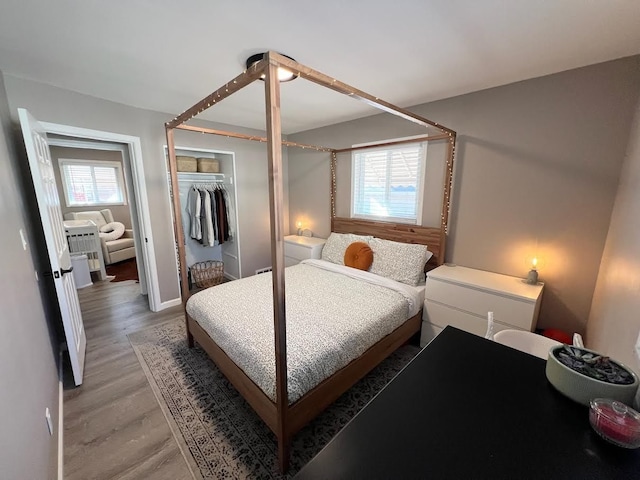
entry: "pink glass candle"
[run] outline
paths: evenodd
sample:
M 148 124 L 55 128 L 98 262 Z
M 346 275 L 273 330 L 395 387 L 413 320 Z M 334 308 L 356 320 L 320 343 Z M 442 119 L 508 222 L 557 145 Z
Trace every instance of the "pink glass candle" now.
M 595 399 L 590 402 L 590 422 L 595 431 L 604 438 L 614 444 L 627 448 L 636 448 L 640 447 L 640 414 L 626 405 L 620 402 L 607 399 Z

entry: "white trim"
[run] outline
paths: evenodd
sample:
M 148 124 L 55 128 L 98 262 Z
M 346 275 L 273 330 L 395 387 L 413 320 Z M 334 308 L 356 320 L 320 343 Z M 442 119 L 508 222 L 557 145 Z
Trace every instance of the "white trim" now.
M 63 353 L 61 348 L 59 351 L 59 358 L 58 362 L 59 366 L 59 392 L 58 399 L 59 403 L 58 414 L 58 429 L 57 436 L 58 440 L 57 457 L 57 480 L 64 480 L 64 415 L 63 400 L 64 396 L 63 394 L 64 390 L 63 385 Z
M 369 142 L 357 144 L 353 144 L 352 147 L 353 148 L 361 147 L 371 145 L 377 145 L 383 143 L 389 143 L 398 141 L 402 141 L 416 139 L 423 139 L 427 135 L 416 135 L 404 137 L 400 137 L 391 139 L 379 140 L 373 142 Z M 395 144 L 387 147 L 380 147 L 381 150 L 386 150 L 384 149 L 395 147 Z M 425 138 L 424 142 L 428 141 Z M 402 145 L 398 145 L 399 148 Z M 421 142 L 415 142 L 418 143 L 423 143 Z
M 127 144 L 135 192 L 135 204 L 140 226 L 140 237 L 145 241 L 141 249 L 143 256 L 146 284 L 149 290 L 148 300 L 150 310 L 156 312 L 160 310 L 162 305 L 159 286 L 156 259 L 149 210 L 149 204 L 145 180 L 141 141 L 139 137 L 46 122 L 40 122 L 47 133 L 79 138 Z
M 240 239 L 240 231 L 239 210 L 238 195 L 239 185 L 237 179 L 236 164 L 235 153 L 231 153 L 232 157 L 233 177 L 235 179 L 235 183 L 233 191 L 234 193 L 234 210 L 236 218 L 235 219 L 235 241 L 237 245 L 238 277 L 242 278 L 241 244 Z M 237 278 L 231 277 L 235 280 Z
M 384 216 L 369 215 L 361 214 L 352 214 L 350 218 L 357 219 L 361 219 L 381 222 L 385 222 L 398 223 L 417 226 L 421 226 L 421 223 L 418 223 L 416 220 L 398 217 Z
M 423 211 L 425 192 L 426 179 L 428 142 L 424 141 L 426 142 L 422 142 L 421 174 L 418 180 L 416 195 L 418 195 L 418 201 L 416 215 L 416 225 L 422 226 L 423 222 Z
M 93 142 L 85 140 L 80 141 L 76 139 L 58 138 L 49 138 L 48 141 L 50 145 L 58 147 L 75 148 L 83 148 L 92 150 L 115 151 L 121 151 L 113 143 L 97 142 Z
M 182 304 L 182 300 L 181 297 L 179 297 L 161 303 L 157 311 L 157 312 Z
M 354 176 L 356 160 L 355 157 L 354 152 L 351 152 L 351 168 L 350 172 L 351 180 L 349 188 L 350 188 L 350 211 L 349 218 L 355 218 L 354 212 L 355 194 L 354 181 L 355 183 L 355 174 Z M 334 194 L 332 191 L 332 195 Z

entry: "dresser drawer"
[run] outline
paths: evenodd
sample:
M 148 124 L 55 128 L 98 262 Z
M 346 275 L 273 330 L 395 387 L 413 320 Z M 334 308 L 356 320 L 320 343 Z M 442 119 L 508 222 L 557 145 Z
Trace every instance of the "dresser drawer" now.
M 284 252 L 285 252 L 285 256 L 293 258 L 293 259 L 302 260 L 310 258 L 311 253 L 311 249 L 309 247 L 301 245 L 297 245 L 289 243 L 285 243 Z
M 296 259 L 285 255 L 284 260 L 285 267 L 294 266 L 292 265 L 296 265 L 301 261 L 298 259 Z
M 425 298 L 478 316 L 485 320 L 489 311 L 494 312 L 495 321 L 525 330 L 531 330 L 536 310 L 536 304 L 531 302 L 501 295 L 494 292 L 489 292 L 469 287 L 441 281 L 437 279 L 429 278 L 426 285 Z M 484 326 L 486 331 L 486 320 Z
M 439 327 L 443 328 L 449 325 L 477 335 L 484 336 L 487 329 L 487 320 L 475 315 L 443 305 L 429 301 L 425 301 L 423 312 L 423 320 Z
M 318 259 L 321 257 L 321 253 L 323 245 L 302 245 L 293 243 L 285 242 L 284 249 L 285 256 L 288 256 L 299 260 L 310 259 Z
M 486 317 L 481 317 L 453 308 L 430 301 L 425 301 L 423 312 L 423 320 L 441 329 L 449 325 L 453 326 L 462 330 L 484 337 L 486 333 L 488 325 Z M 507 325 L 497 321 L 494 318 L 494 326 L 493 333 L 507 329 L 513 329 L 513 325 Z

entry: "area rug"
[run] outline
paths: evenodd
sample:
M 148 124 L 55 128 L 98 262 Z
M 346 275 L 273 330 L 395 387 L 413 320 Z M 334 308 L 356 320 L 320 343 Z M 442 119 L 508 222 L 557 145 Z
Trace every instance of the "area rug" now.
M 284 477 L 277 472 L 277 443 L 274 435 L 221 373 L 201 348 L 187 348 L 183 317 L 128 335 L 130 341 L 194 477 L 198 479 L 242 479 L 246 478 L 269 479 L 291 478 L 304 465 L 416 355 L 420 348 L 409 345 L 403 346 L 353 387 L 294 437 L 291 447 L 290 471 Z
M 115 277 L 110 282 L 118 282 L 130 280 L 139 281 L 136 259 L 133 258 L 126 260 L 120 262 L 108 265 L 105 267 L 107 275 Z

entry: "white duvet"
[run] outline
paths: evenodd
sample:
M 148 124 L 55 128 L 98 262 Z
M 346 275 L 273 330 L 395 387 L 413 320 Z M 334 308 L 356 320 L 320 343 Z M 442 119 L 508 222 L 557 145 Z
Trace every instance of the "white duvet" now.
M 318 384 L 362 354 L 370 347 L 420 310 L 421 303 L 418 289 L 363 271 L 319 260 L 307 260 L 300 264 L 285 269 L 287 358 L 289 403 L 293 403 Z M 266 395 L 275 401 L 275 353 L 271 274 L 262 274 L 223 284 L 200 292 L 191 297 L 187 304 L 187 312 Z

